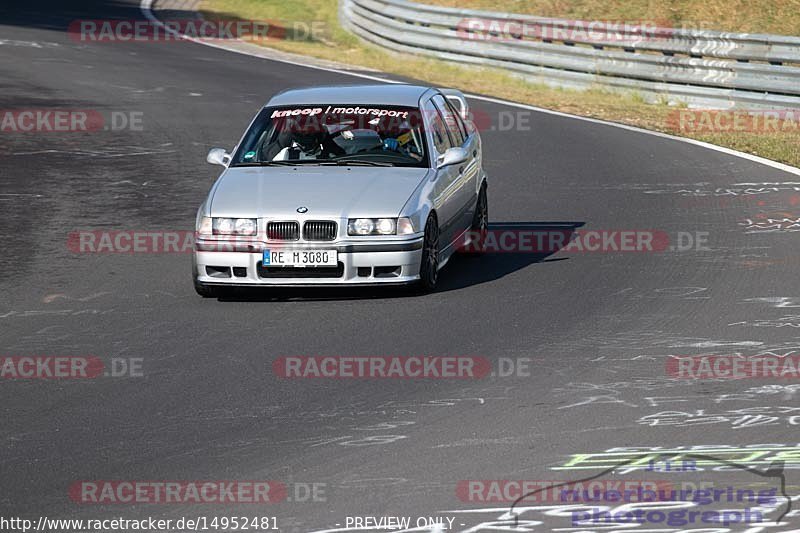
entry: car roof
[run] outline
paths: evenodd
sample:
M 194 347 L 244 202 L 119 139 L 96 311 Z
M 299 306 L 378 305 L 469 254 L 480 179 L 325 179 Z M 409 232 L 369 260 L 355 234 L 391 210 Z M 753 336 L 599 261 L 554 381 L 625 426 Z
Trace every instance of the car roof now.
M 272 97 L 265 106 L 303 105 L 308 104 L 391 105 L 417 107 L 422 96 L 428 91 L 434 90 L 430 87 L 406 84 L 375 84 L 363 85 L 349 85 L 321 86 L 286 90 Z

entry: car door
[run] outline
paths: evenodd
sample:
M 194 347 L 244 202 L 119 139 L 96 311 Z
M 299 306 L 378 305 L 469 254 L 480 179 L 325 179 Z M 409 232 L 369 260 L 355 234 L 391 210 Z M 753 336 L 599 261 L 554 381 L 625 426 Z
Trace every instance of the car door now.
M 468 158 L 465 162 L 455 166 L 457 171 L 454 184 L 454 193 L 452 197 L 457 204 L 452 239 L 454 240 L 463 232 L 470 228 L 477 202 L 477 184 L 479 169 L 477 135 L 470 135 L 464 123 L 449 103 L 440 95 L 436 95 L 431 99 L 442 117 L 453 145 L 461 147 L 466 151 Z
M 436 174 L 431 194 L 434 207 L 437 213 L 440 229 L 440 241 L 441 249 L 444 249 L 450 245 L 454 236 L 454 230 L 458 225 L 458 208 L 459 200 L 455 197 L 458 191 L 459 165 L 451 165 L 434 170 Z M 428 99 L 422 105 L 423 112 L 426 120 L 428 136 L 430 141 L 432 166 L 436 167 L 440 157 L 444 155 L 445 151 L 454 145 L 442 116 L 432 101 Z

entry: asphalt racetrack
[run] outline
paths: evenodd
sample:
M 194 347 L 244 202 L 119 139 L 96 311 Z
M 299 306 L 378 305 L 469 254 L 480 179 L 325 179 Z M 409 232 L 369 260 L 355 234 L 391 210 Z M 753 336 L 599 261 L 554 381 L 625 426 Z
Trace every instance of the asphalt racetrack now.
M 426 297 L 376 289 L 276 291 L 202 300 L 192 289 L 189 253 L 79 253 L 69 246 L 69 233 L 85 230 L 192 231 L 196 210 L 220 171 L 204 162 L 209 147 L 233 147 L 256 111 L 276 92 L 289 87 L 364 82 L 352 76 L 236 54 L 193 43 L 79 43 L 66 32 L 77 19 L 142 19 L 136 0 L 6 1 L 0 9 L 0 109 L 80 109 L 139 118 L 142 127 L 75 133 L 0 132 L 0 352 L 1 356 L 90 355 L 117 364 L 119 374 L 87 379 L 3 379 L 2 386 L 0 508 L 4 517 L 92 518 L 273 517 L 280 531 L 388 530 L 353 518 L 410 517 L 410 530 L 423 518 L 442 518 L 444 526 L 422 526 L 415 531 L 608 531 L 614 528 L 576 525 L 563 502 L 526 503 L 515 527 L 506 512 L 518 494 L 511 490 L 489 502 L 473 480 L 574 480 L 602 474 L 601 479 L 682 482 L 778 489 L 778 501 L 759 524 L 626 524 L 619 531 L 790 531 L 800 526 L 791 512 L 780 525 L 771 524 L 789 504 L 780 494 L 781 471 L 789 497 L 800 492 L 800 403 L 792 379 L 675 379 L 667 372 L 669 356 L 795 354 L 800 348 L 800 289 L 797 220 L 800 216 L 800 176 L 736 156 L 641 132 L 479 100 L 470 104 L 497 125 L 500 117 L 527 115 L 527 127 L 486 127 L 482 132 L 491 224 L 524 223 L 526 227 L 549 227 L 556 223 L 586 230 L 652 230 L 669 234 L 671 246 L 657 252 L 580 251 L 545 254 L 501 253 L 455 258 L 442 270 L 439 289 Z M 489 359 L 494 373 L 481 379 L 281 379 L 272 370 L 276 358 L 296 355 L 477 356 Z M 286 487 L 286 497 L 268 504 L 79 502 L 73 488 L 88 480 L 272 480 Z M 698 468 L 671 472 L 607 468 L 654 450 L 706 453 L 763 472 L 772 464 L 774 478 L 720 462 L 688 457 Z M 729 502 L 714 502 L 700 510 L 726 509 Z

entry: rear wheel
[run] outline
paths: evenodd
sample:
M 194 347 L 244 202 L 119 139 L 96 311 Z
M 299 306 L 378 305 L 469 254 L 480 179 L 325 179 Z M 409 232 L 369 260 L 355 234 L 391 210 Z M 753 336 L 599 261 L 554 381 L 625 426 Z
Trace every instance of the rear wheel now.
M 467 246 L 472 255 L 480 255 L 484 253 L 484 245 L 488 228 L 488 201 L 486 184 L 484 183 L 481 187 L 479 194 L 475 212 L 470 230 L 472 242 Z
M 430 292 L 434 290 L 438 280 L 439 258 L 439 229 L 437 220 L 434 214 L 430 214 L 426 222 L 420 268 L 420 278 L 419 287 L 424 292 Z

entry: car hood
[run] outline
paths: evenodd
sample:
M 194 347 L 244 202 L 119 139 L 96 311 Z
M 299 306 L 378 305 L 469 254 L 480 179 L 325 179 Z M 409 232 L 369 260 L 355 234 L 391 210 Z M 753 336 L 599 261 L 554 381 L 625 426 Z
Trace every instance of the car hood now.
M 305 207 L 309 210 L 305 216 L 345 217 L 351 216 L 393 217 L 399 215 L 400 211 L 422 180 L 426 178 L 429 169 L 406 167 L 359 167 L 299 166 L 295 167 L 244 167 L 227 169 L 213 190 L 210 205 L 211 215 L 219 217 L 267 217 L 296 216 L 298 207 Z

